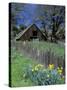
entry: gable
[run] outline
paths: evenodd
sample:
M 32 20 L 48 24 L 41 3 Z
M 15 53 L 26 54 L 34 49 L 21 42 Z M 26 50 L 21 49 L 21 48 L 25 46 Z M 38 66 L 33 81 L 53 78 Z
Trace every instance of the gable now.
M 35 24 L 33 24 L 29 26 L 26 29 L 18 34 L 16 37 L 16 40 L 20 39 L 21 37 L 24 37 L 25 40 L 25 37 L 28 37 L 31 36 L 31 37 L 34 36 L 35 37 L 37 35 L 38 32 L 41 33 L 42 36 L 45 37 L 44 34 L 42 32 Z M 31 36 L 31 35 L 33 35 Z

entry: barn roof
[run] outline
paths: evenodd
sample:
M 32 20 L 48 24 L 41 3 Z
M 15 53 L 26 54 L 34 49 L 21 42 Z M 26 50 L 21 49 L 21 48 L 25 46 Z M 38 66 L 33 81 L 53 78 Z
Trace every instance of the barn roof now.
M 36 24 L 33 24 L 29 25 L 26 29 L 22 30 L 19 34 L 16 35 L 15 39 L 19 39 L 22 35 L 24 35 L 25 32 L 29 30 L 29 27 L 30 29 L 33 25 L 37 27 L 39 31 L 45 36 L 45 34 L 43 34 L 44 33 L 40 30 L 41 29 L 36 26 Z
M 23 30 L 18 34 L 16 35 L 16 39 L 20 38 L 22 35 L 34 24 L 32 24 L 30 25 L 25 29 Z

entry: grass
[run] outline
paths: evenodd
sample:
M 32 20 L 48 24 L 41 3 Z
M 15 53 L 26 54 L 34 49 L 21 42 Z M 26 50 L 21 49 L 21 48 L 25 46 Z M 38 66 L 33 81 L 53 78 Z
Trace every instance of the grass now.
M 31 46 L 40 50 L 46 51 L 49 50 L 49 49 L 57 55 L 62 56 L 64 56 L 65 49 L 63 49 L 65 48 L 58 45 L 59 44 L 48 42 L 44 42 L 40 41 L 42 42 L 32 41 L 34 42 L 28 42 Z
M 22 87 L 27 86 L 34 86 L 34 83 L 29 79 L 27 79 L 23 78 L 24 71 L 26 70 L 26 67 L 32 65 L 33 66 L 39 63 L 33 59 L 33 60 L 30 58 L 24 55 L 23 53 L 21 54 L 17 51 L 15 51 L 17 50 L 12 48 L 11 51 L 11 83 L 12 87 L 19 87 L 24 86 Z M 46 42 L 40 42 L 35 41 L 31 42 L 28 42 L 28 44 L 29 44 L 34 48 L 38 48 L 36 49 L 46 51 L 50 49 L 51 49 L 51 51 L 60 56 L 64 56 L 64 47 L 61 47 L 54 43 Z
M 11 83 L 12 87 L 17 87 L 26 86 L 30 86 L 34 85 L 32 81 L 30 79 L 26 79 L 26 81 L 23 77 L 24 72 L 27 66 L 30 65 L 28 66 L 32 65 L 32 66 L 37 64 L 38 63 L 33 60 L 27 57 L 23 54 L 22 55 L 15 50 L 12 50 L 11 61 Z

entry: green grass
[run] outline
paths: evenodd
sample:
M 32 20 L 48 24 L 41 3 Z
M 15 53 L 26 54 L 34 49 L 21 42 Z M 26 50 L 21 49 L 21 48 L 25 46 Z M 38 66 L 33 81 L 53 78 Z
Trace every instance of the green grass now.
M 30 66 L 31 64 L 32 66 L 37 64 L 37 62 L 34 62 L 36 61 L 29 59 L 31 58 L 26 57 L 23 53 L 22 55 L 15 50 L 12 50 L 11 64 L 11 83 L 12 87 L 17 87 L 26 86 L 30 86 L 34 85 L 32 81 L 29 79 L 24 79 L 23 76 L 25 70 L 28 65 Z
M 24 53 L 20 54 L 20 53 L 16 51 L 17 50 L 12 48 L 11 51 L 12 52 L 11 55 L 11 83 L 12 87 L 16 87 L 27 86 L 32 86 L 35 84 L 29 79 L 24 79 L 23 76 L 24 72 L 26 69 L 26 67 L 32 65 L 32 66 L 37 64 L 39 62 L 35 62 L 37 61 L 31 59 L 23 54 Z M 35 41 L 33 42 L 28 42 L 31 46 L 40 50 L 46 51 L 50 49 L 51 49 L 51 51 L 60 56 L 64 56 L 64 52 L 65 52 L 63 47 L 61 47 L 54 43 L 44 42 L 39 42 Z
M 42 42 L 32 41 L 34 42 L 28 42 L 31 46 L 40 50 L 41 50 L 45 51 L 50 50 L 55 53 L 55 54 L 60 56 L 64 56 L 65 49 L 63 48 L 65 47 L 62 47 L 59 45 L 55 43 L 48 42 L 44 42 L 40 41 Z

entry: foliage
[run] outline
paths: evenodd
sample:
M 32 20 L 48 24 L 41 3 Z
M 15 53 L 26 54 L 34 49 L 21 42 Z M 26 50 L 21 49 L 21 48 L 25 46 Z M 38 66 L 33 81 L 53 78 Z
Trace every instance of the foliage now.
M 19 33 L 19 29 L 15 26 L 13 26 L 14 37 L 15 36 L 17 36 L 15 35 Z
M 62 69 L 63 71 L 62 66 L 60 69 L 59 66 L 57 70 L 57 68 L 55 69 L 53 64 L 50 64 L 46 70 L 43 65 L 39 64 L 37 65 L 33 66 L 35 67 L 30 66 L 32 67 L 27 67 L 27 68 L 23 76 L 23 77 L 27 79 L 27 78 L 31 80 L 33 82 L 34 82 L 35 85 L 47 85 L 60 84 L 64 84 L 64 77 L 62 73 Z
M 55 41 L 54 39 L 55 43 L 59 38 L 58 34 L 57 33 L 59 30 L 59 26 L 60 28 L 62 23 L 64 25 L 61 27 L 64 27 L 65 19 L 64 14 L 65 16 L 65 12 L 64 7 L 59 8 L 59 9 L 58 11 L 58 7 L 55 6 L 53 9 L 53 11 L 51 16 L 51 20 L 52 24 L 51 22 L 52 31 L 51 40 L 52 42 L 54 37 Z
M 21 24 L 20 27 L 21 30 L 23 30 L 27 27 L 25 25 Z
M 63 29 L 61 29 L 57 31 L 56 36 L 59 40 L 64 40 L 65 38 L 65 30 Z

